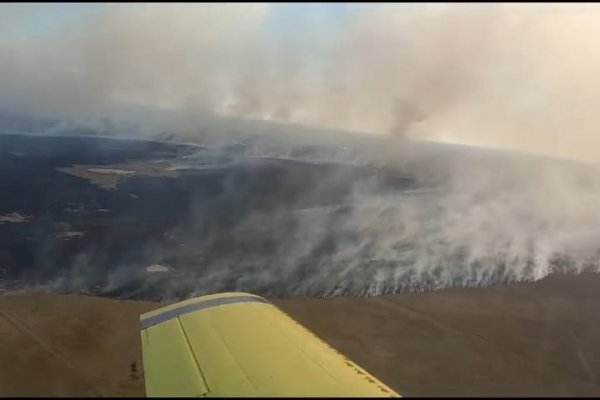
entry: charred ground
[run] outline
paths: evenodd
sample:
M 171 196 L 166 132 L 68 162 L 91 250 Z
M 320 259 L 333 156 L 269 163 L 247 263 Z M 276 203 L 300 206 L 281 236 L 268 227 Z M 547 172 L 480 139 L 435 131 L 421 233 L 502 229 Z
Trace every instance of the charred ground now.
M 246 158 L 201 168 L 165 168 L 202 148 L 198 146 L 115 138 L 17 135 L 0 135 L 0 215 L 20 215 L 24 221 L 0 224 L 0 282 L 5 287 L 49 286 L 57 290 L 87 292 L 104 295 L 156 299 L 166 296 L 158 287 L 168 286 L 170 297 L 184 296 L 195 288 L 178 277 L 177 273 L 201 270 L 203 265 L 235 251 L 243 255 L 268 252 L 275 246 L 274 237 L 249 239 L 243 243 L 235 243 L 228 231 L 251 214 L 336 205 L 341 204 L 357 179 L 377 175 L 384 186 L 406 188 L 413 184 L 410 178 L 371 168 L 312 163 L 272 158 Z M 136 169 L 134 176 L 115 177 L 118 183 L 110 189 L 89 179 L 65 172 L 65 167 L 84 170 L 115 167 Z M 149 275 L 144 269 L 151 264 L 164 264 L 174 269 L 176 284 L 165 283 L 163 278 Z M 336 176 L 325 186 L 313 191 L 315 183 L 325 176 Z M 108 278 L 118 270 L 119 285 L 111 285 Z M 235 155 L 241 145 L 226 148 L 226 156 Z M 198 244 L 209 238 L 211 243 L 200 251 Z M 279 224 L 294 224 L 293 219 L 283 218 Z M 158 167 L 169 173 L 155 173 Z

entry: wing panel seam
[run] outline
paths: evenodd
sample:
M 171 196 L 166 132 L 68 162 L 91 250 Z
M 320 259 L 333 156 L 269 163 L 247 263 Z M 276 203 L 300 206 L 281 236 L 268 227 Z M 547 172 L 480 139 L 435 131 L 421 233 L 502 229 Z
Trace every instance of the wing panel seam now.
M 206 394 L 210 392 L 210 389 L 199 365 L 198 361 L 194 352 L 191 346 L 191 344 L 180 319 L 177 316 L 178 325 L 182 333 L 189 351 L 190 351 L 193 360 L 196 367 L 197 372 L 201 380 L 203 387 L 206 390 L 201 394 Z

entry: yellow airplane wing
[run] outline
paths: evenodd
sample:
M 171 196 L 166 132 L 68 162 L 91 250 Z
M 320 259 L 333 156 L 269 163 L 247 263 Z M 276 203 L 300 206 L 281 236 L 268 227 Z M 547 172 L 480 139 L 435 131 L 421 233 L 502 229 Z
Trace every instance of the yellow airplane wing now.
M 338 352 L 265 299 L 248 293 L 223 293 L 191 299 L 146 313 L 141 316 L 141 340 L 146 392 L 148 396 L 175 396 L 198 397 L 239 396 L 248 397 L 264 396 L 385 397 L 400 397 L 397 393 Z

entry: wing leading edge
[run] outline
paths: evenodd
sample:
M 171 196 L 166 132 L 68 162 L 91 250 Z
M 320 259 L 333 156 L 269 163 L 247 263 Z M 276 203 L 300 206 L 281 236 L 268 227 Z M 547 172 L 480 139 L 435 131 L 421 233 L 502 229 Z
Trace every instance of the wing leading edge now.
M 400 397 L 393 390 L 338 352 L 268 301 L 261 297 L 245 293 L 224 293 L 191 299 L 146 313 L 140 317 L 142 348 L 146 392 L 148 396 L 180 396 L 203 397 L 234 396 L 289 396 Z

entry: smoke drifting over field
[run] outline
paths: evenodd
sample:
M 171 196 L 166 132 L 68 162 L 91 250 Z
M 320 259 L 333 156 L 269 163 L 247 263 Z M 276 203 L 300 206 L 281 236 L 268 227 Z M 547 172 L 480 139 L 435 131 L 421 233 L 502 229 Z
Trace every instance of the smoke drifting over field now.
M 129 260 L 142 259 L 149 265 L 165 262 L 176 271 L 159 284 L 161 295 L 186 295 L 224 290 L 244 290 L 267 294 L 378 294 L 398 291 L 538 279 L 553 271 L 598 270 L 600 253 L 600 176 L 595 166 L 474 149 L 465 149 L 415 142 L 404 138 L 446 141 L 510 149 L 593 162 L 600 161 L 600 125 L 594 105 L 600 104 L 600 49 L 597 44 L 600 9 L 597 5 L 354 5 L 342 15 L 303 11 L 303 5 L 293 6 L 304 22 L 296 30 L 273 22 L 279 6 L 258 4 L 104 5 L 78 22 L 42 33 L 24 35 L 17 21 L 30 21 L 30 12 L 15 5 L 0 5 L 0 108 L 10 112 L 79 120 L 107 116 L 132 120 L 145 126 L 150 133 L 166 131 L 210 146 L 190 157 L 168 160 L 176 166 L 224 171 L 210 178 L 215 192 L 194 192 L 197 186 L 189 186 L 182 208 L 185 218 L 164 229 L 178 239 L 177 247 L 155 238 L 131 250 Z M 54 281 L 61 288 L 80 289 L 95 285 L 99 274 L 94 270 L 109 250 L 100 246 L 77 253 L 69 272 Z M 137 293 L 139 264 L 124 262 L 108 267 L 103 291 Z M 331 136 L 293 125 L 276 127 L 243 119 L 219 120 L 215 115 L 274 120 L 382 134 L 369 140 L 338 132 Z M 171 178 L 147 178 L 149 187 L 157 188 Z M 163 108 L 144 114 L 129 113 L 140 106 Z M 278 158 L 285 166 L 271 166 L 265 156 Z M 243 152 L 227 142 L 244 141 Z M 117 190 L 131 190 L 124 182 Z
M 253 212 L 238 222 L 225 240 L 233 244 L 231 252 L 201 266 L 211 273 L 200 273 L 200 292 L 211 286 L 221 288 L 251 289 L 276 295 L 304 294 L 317 295 L 377 295 L 409 290 L 423 290 L 468 286 L 480 286 L 509 282 L 540 279 L 552 272 L 600 271 L 600 212 L 597 205 L 600 200 L 600 181 L 597 170 L 539 160 L 530 160 L 514 156 L 459 154 L 432 165 L 432 154 L 413 149 L 413 157 L 405 153 L 404 164 L 393 170 L 393 177 L 407 179 L 400 182 L 383 178 L 384 174 L 352 179 L 349 191 L 339 203 L 290 210 L 285 207 Z M 323 174 L 302 196 L 318 198 L 321 192 L 345 179 L 339 174 Z M 208 255 L 219 242 L 209 240 L 201 242 Z
M 176 170 L 187 171 L 176 177 L 124 177 L 98 206 L 111 210 L 108 218 L 137 220 L 136 227 L 115 225 L 107 237 L 79 251 L 60 275 L 53 273 L 44 281 L 54 288 L 70 291 L 88 291 L 129 297 L 178 298 L 221 291 L 239 290 L 274 296 L 376 295 L 406 291 L 495 284 L 540 279 L 553 272 L 599 271 L 600 265 L 600 178 L 597 169 L 587 165 L 477 149 L 409 142 L 382 157 L 382 149 L 399 143 L 392 141 L 365 141 L 356 155 L 349 149 L 286 147 L 268 148 L 250 144 L 246 147 L 205 148 L 187 156 L 169 161 Z M 47 265 L 57 253 L 56 240 L 40 250 L 40 264 Z M 148 274 L 147 267 L 155 264 L 168 266 L 172 272 Z M 81 219 L 75 219 L 73 230 L 86 231 Z M 323 163 L 334 158 L 336 163 Z

